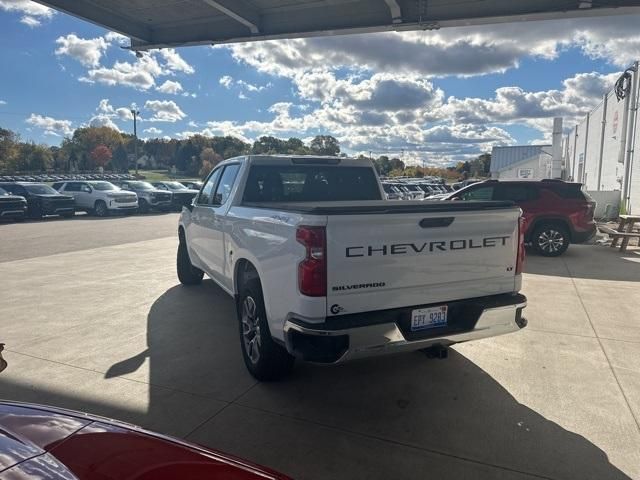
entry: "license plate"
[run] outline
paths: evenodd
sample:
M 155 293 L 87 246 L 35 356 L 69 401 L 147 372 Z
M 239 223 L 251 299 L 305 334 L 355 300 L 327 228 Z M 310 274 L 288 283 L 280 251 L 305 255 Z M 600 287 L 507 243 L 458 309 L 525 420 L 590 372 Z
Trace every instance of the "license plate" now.
M 444 306 L 431 307 L 413 310 L 411 318 L 411 330 L 414 331 L 439 327 L 446 326 L 447 324 L 447 314 L 448 308 L 445 304 Z

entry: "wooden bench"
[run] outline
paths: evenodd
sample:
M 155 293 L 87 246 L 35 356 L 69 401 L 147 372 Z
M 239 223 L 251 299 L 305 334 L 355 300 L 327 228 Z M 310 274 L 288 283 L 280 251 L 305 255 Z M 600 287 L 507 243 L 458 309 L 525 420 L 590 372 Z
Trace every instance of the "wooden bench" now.
M 620 251 L 626 251 L 630 238 L 638 238 L 639 245 L 640 247 L 640 232 L 634 232 L 633 228 L 636 221 L 640 221 L 640 216 L 624 215 L 620 215 L 620 223 L 617 230 L 606 226 L 600 226 L 598 227 L 601 232 L 609 235 L 612 239 L 611 247 L 613 248 L 617 247 L 618 241 L 621 240 Z

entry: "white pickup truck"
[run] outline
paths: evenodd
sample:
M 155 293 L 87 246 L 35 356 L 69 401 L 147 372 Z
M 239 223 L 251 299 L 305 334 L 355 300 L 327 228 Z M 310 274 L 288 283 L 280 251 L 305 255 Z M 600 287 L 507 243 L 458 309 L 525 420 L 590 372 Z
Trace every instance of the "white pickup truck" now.
M 259 380 L 274 380 L 290 372 L 295 357 L 317 363 L 337 363 L 353 358 L 411 350 L 443 348 L 456 343 L 514 332 L 527 325 L 522 315 L 527 299 L 519 293 L 524 256 L 523 237 L 520 227 L 521 210 L 509 202 L 394 202 L 383 200 L 385 194 L 371 162 L 335 157 L 247 156 L 225 160 L 213 170 L 191 206 L 183 208 L 179 223 L 178 276 L 183 285 L 200 284 L 205 273 L 236 300 L 242 353 L 248 370 Z

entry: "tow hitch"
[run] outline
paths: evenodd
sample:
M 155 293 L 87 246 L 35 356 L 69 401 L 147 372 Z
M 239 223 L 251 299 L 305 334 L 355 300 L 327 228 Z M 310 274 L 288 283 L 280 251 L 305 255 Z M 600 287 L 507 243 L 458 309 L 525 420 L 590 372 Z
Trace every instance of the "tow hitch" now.
M 448 347 L 440 345 L 436 345 L 420 350 L 430 359 L 444 359 L 448 358 Z

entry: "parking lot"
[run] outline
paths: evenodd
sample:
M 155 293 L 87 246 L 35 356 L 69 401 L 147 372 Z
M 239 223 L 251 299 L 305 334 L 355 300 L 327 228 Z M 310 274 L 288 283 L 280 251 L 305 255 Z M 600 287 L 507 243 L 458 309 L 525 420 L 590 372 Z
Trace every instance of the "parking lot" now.
M 640 479 L 640 249 L 632 246 L 626 254 L 603 246 L 571 246 L 562 258 L 528 257 L 524 285 L 529 326 L 518 333 L 454 347 L 447 360 L 430 360 L 418 353 L 355 362 L 334 368 L 298 364 L 293 377 L 281 383 L 257 384 L 247 372 L 241 358 L 233 301 L 209 280 L 194 288 L 179 286 L 175 272 L 177 214 L 100 219 L 80 215 L 71 220 L 0 224 L 1 318 L 0 341 L 5 342 L 9 368 L 0 377 L 0 397 L 61 406 L 117 418 L 219 449 L 276 469 L 300 479 L 413 478 L 498 479 Z

